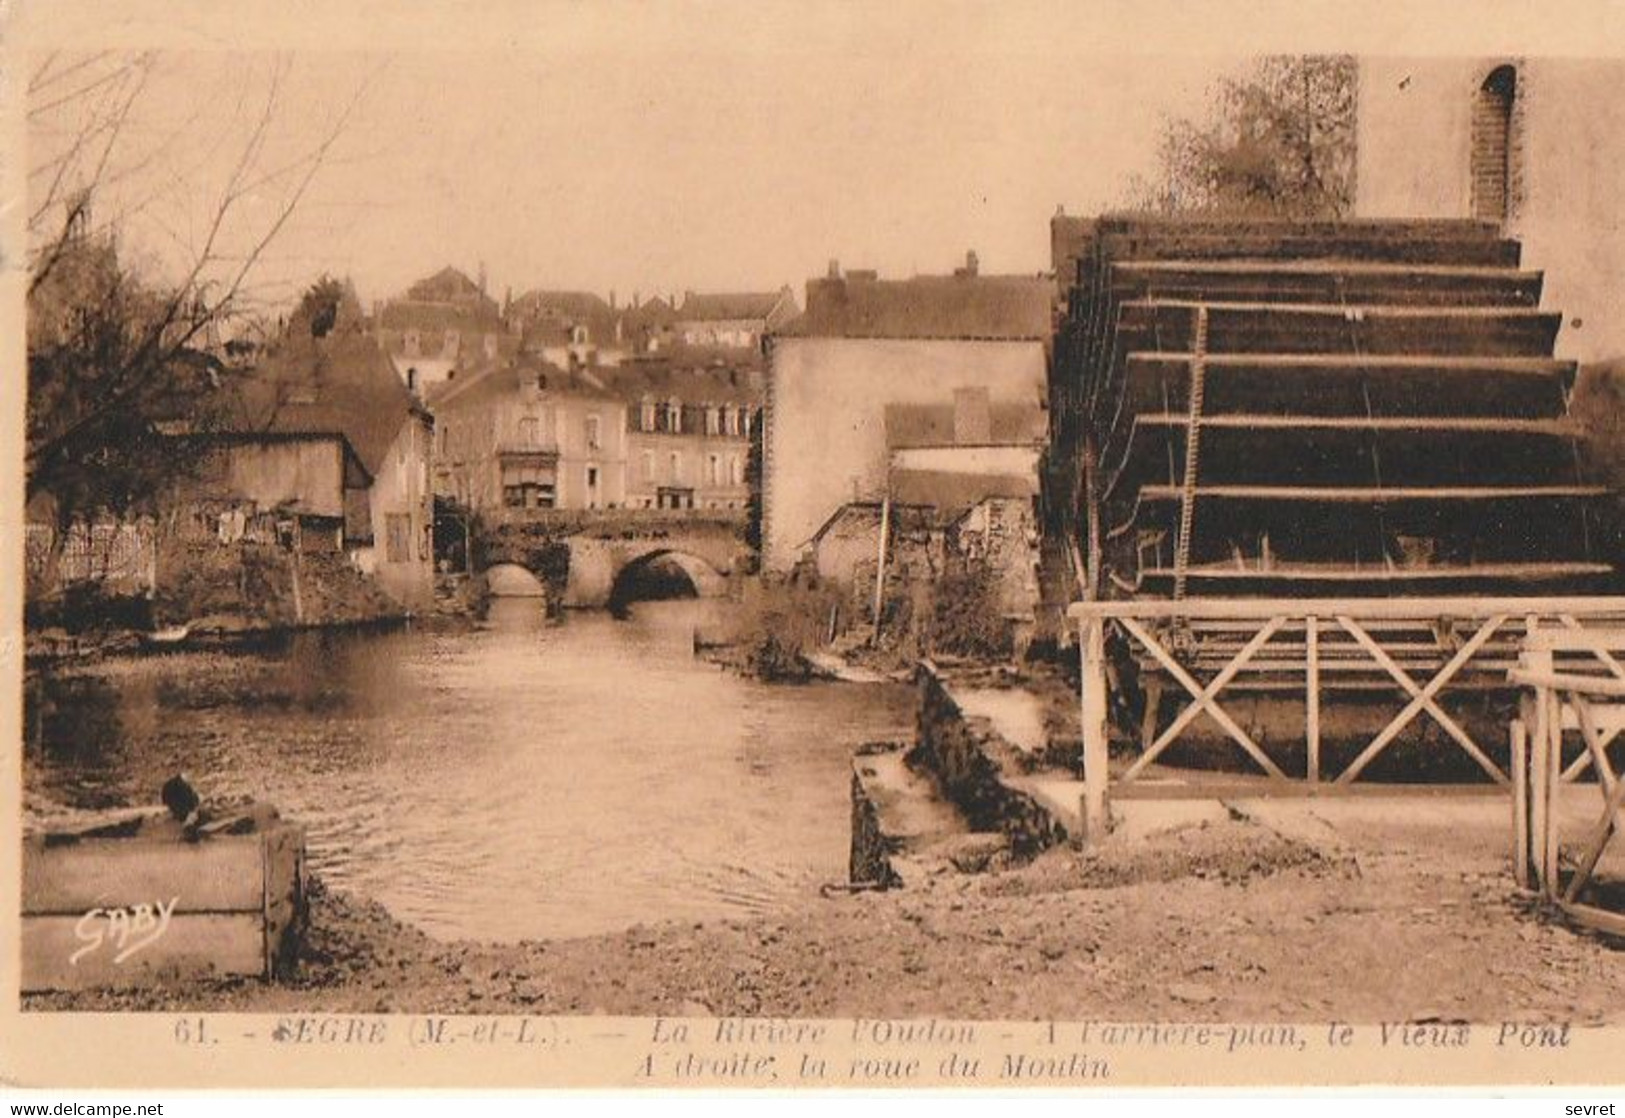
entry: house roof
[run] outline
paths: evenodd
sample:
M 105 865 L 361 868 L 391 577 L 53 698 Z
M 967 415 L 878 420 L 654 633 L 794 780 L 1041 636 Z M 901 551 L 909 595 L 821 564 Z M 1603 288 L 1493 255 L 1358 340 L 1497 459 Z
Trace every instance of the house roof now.
M 583 291 L 561 291 L 534 289 L 515 297 L 509 305 L 510 312 L 526 315 L 551 313 L 560 317 L 581 319 L 597 316 L 608 316 L 613 313 L 606 301 L 595 293 Z
M 363 332 L 344 328 L 319 339 L 296 334 L 282 341 L 257 368 L 232 387 L 236 397 L 233 417 L 227 422 L 223 433 L 245 435 L 342 434 L 369 475 L 376 476 L 402 426 L 415 416 L 426 417 L 393 369 L 392 363 Z
M 492 303 L 489 307 L 433 301 L 407 300 L 390 300 L 384 304 L 378 314 L 377 325 L 380 330 L 418 330 L 433 334 L 450 329 L 477 334 L 492 333 L 507 334 L 507 326 L 496 312 Z
M 469 375 L 444 383 L 428 399 L 437 412 L 450 408 L 458 408 L 518 394 L 529 376 L 538 377 L 541 391 L 552 394 L 607 400 L 618 399 L 591 370 L 566 370 L 550 362 L 528 356 L 515 361 L 491 364 L 477 369 Z
M 678 321 L 766 320 L 784 297 L 784 291 L 743 293 L 686 293 L 683 301 L 676 313 Z
M 698 404 L 732 404 L 755 405 L 761 401 L 762 391 L 760 377 L 747 370 L 735 370 L 687 367 L 663 361 L 641 361 L 615 366 L 600 366 L 594 371 L 612 393 L 634 405 L 646 399 L 665 401 L 675 398 L 685 403 Z
M 931 506 L 947 521 L 957 519 L 972 507 L 989 498 L 1030 498 L 1037 493 L 1037 477 L 995 473 L 978 474 L 916 469 L 895 469 L 889 474 L 893 501 L 908 505 Z
M 428 278 L 416 282 L 408 288 L 407 299 L 442 302 L 447 301 L 476 300 L 483 296 L 480 287 L 464 273 L 453 267 L 447 266 Z
M 884 416 L 887 446 L 891 449 L 955 445 L 955 409 L 952 403 L 939 404 L 888 404 Z M 994 401 L 989 404 L 990 434 L 984 445 L 1014 445 L 1029 446 L 1044 443 L 1047 431 L 1047 415 L 1035 402 Z
M 862 273 L 808 281 L 806 311 L 777 332 L 784 336 L 853 338 L 1047 340 L 1051 334 L 1053 282 L 1045 278 L 1028 276 L 922 276 L 896 281 L 870 278 L 871 274 Z
M 883 506 L 881 501 L 854 501 L 838 506 L 807 541 L 815 545 L 844 523 L 851 522 L 878 527 L 883 514 Z M 888 514 L 896 530 L 904 532 L 926 530 L 939 526 L 945 522 L 938 509 L 928 505 L 912 505 L 894 500 Z

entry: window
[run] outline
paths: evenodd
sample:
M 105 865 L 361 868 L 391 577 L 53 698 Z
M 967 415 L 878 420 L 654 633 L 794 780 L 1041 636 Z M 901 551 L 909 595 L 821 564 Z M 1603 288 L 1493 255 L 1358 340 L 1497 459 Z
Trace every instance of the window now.
M 667 425 L 666 430 L 670 433 L 681 433 L 682 427 L 682 405 L 680 400 L 673 398 L 667 402 Z
M 537 416 L 524 416 L 519 421 L 519 441 L 521 445 L 532 447 L 540 445 L 540 425 Z
M 394 563 L 411 562 L 411 519 L 409 514 L 391 513 L 386 515 L 386 561 Z
M 421 352 L 421 342 L 419 332 L 415 330 L 409 330 L 404 333 L 403 343 L 406 354 L 413 357 L 420 356 Z
M 672 452 L 670 455 L 670 480 L 674 482 L 680 482 L 683 480 L 682 461 L 679 452 Z
M 588 508 L 596 508 L 599 504 L 599 468 L 595 465 L 588 465 L 585 472 Z
M 729 470 L 730 484 L 737 486 L 743 483 L 741 458 L 737 455 L 732 455 L 729 460 Z
M 652 432 L 657 429 L 657 413 L 656 404 L 651 400 L 644 400 L 641 402 L 639 431 Z
M 1470 170 L 1472 215 L 1479 220 L 1506 222 L 1511 215 L 1514 146 L 1513 117 L 1517 78 L 1515 66 L 1501 65 L 1488 74 L 1475 96 L 1471 122 Z
M 655 480 L 656 472 L 655 452 L 651 451 L 643 451 L 642 477 L 645 482 L 652 482 Z
M 723 431 L 726 435 L 733 436 L 738 434 L 738 412 L 733 406 L 725 406 L 722 411 Z
M 578 325 L 572 328 L 572 340 L 575 345 L 585 345 L 588 341 L 588 331 L 586 326 Z
M 717 435 L 721 433 L 720 410 L 708 404 L 705 409 L 705 431 L 707 435 Z
M 720 485 L 722 480 L 720 456 L 716 454 L 709 454 L 707 461 L 707 482 L 712 485 Z
M 596 414 L 591 414 L 586 417 L 585 423 L 586 441 L 587 448 L 591 450 L 601 449 L 601 417 Z

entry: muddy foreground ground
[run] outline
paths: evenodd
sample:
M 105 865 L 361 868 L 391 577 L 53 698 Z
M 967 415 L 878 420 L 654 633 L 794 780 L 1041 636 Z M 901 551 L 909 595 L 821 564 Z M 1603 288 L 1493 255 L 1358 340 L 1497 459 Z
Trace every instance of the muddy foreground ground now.
M 1099 854 L 1056 849 L 1025 865 L 974 875 L 946 868 L 907 889 L 818 899 L 773 919 L 702 925 L 666 925 L 589 938 L 498 946 L 434 941 L 363 899 L 315 888 L 307 949 L 295 980 L 280 985 L 238 980 L 169 991 L 25 998 L 28 1009 L 172 1009 L 651 1015 L 752 1015 L 1134 1020 L 1380 1021 L 1571 1021 L 1578 1025 L 1625 1021 L 1625 953 L 1618 945 L 1543 918 L 1512 884 L 1498 830 L 1500 808 L 1472 804 L 1417 811 L 1300 807 L 1296 825 L 1284 828 L 1237 813 L 1115 844 Z

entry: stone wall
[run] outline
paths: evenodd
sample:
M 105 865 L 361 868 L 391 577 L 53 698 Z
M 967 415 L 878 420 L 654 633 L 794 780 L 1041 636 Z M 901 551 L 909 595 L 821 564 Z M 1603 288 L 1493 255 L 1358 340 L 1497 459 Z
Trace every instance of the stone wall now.
M 1003 832 L 1016 856 L 1026 856 L 1067 840 L 1061 823 L 1011 780 L 1025 765 L 1018 752 L 998 734 L 987 719 L 967 715 L 955 701 L 949 681 L 930 662 L 922 662 L 918 673 L 917 742 L 909 760 L 917 767 L 931 773 L 944 797 L 956 806 L 973 830 Z

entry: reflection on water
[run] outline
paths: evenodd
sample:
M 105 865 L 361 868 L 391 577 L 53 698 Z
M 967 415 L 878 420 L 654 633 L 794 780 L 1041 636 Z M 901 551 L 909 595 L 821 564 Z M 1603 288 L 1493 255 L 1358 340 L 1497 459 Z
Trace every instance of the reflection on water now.
M 692 627 L 722 603 L 690 601 L 640 604 L 624 620 L 588 613 L 549 623 L 534 600 L 500 600 L 477 632 L 302 636 L 282 650 L 251 656 L 180 655 L 126 661 L 88 678 L 56 682 L 42 710 L 43 744 L 30 752 L 29 787 L 53 799 L 85 808 L 154 800 L 164 777 L 185 770 L 206 793 L 260 795 L 308 826 L 312 865 L 334 884 L 362 891 L 437 936 L 508 940 L 588 934 L 656 920 L 709 918 L 774 909 L 846 874 L 850 748 L 863 740 L 904 736 L 911 717 L 905 688 L 771 687 L 747 681 L 691 657 Z

